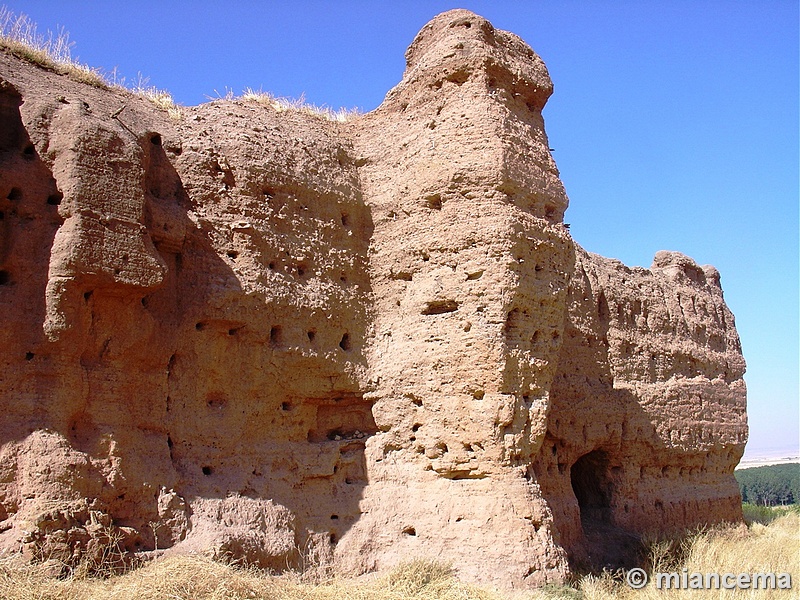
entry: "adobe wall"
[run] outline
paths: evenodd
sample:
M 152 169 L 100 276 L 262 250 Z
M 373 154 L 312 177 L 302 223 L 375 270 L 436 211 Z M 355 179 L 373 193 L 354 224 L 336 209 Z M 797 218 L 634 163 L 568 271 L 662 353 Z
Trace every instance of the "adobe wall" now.
M 547 142 L 541 112 L 553 88 L 544 64 L 523 41 L 467 11 L 449 11 L 425 26 L 407 52 L 407 73 L 377 110 L 344 123 L 249 100 L 220 100 L 183 110 L 179 120 L 127 91 L 94 89 L 0 53 L 0 360 L 0 549 L 75 565 L 115 533 L 133 557 L 194 550 L 235 557 L 273 570 L 322 562 L 351 573 L 380 570 L 413 556 L 451 561 L 465 578 L 510 588 L 563 580 L 576 564 L 625 564 L 641 534 L 742 518 L 733 471 L 746 441 L 744 365 L 732 315 L 724 304 L 718 273 L 676 253 L 659 253 L 649 271 L 587 253 L 574 243 L 562 221 L 568 202 Z M 601 539 L 619 540 L 617 553 L 603 551 Z

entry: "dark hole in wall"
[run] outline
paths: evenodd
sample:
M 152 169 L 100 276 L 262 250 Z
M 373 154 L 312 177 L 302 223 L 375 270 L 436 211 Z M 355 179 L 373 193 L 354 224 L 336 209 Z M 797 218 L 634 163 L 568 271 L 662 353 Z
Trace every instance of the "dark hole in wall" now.
M 351 347 L 351 342 L 349 333 L 345 333 L 342 337 L 340 342 L 339 345 L 341 349 L 345 351 L 349 351 Z
M 608 476 L 608 458 L 605 452 L 601 450 L 595 450 L 579 458 L 571 467 L 570 474 L 572 488 L 579 505 L 582 523 L 611 523 L 611 513 L 612 486 Z
M 63 199 L 63 193 L 59 192 L 50 195 L 47 200 L 47 204 L 52 206 L 56 206 L 60 205 Z
M 273 326 L 270 331 L 270 344 L 273 348 L 281 346 L 283 342 L 283 336 L 281 327 L 277 326 Z
M 4 270 L 0 270 L 0 285 L 6 285 L 10 283 L 11 281 L 11 276 L 9 272 Z
M 434 194 L 429 196 L 425 198 L 427 207 L 433 210 L 442 210 L 442 200 L 440 194 Z
M 454 312 L 458 310 L 459 304 L 454 300 L 449 299 L 447 300 L 440 300 L 428 301 L 420 313 L 423 315 L 436 315 Z
M 611 459 L 607 452 L 598 449 L 582 456 L 570 467 L 570 476 L 572 487 L 579 505 L 581 526 L 584 534 L 584 555 L 588 562 L 584 565 L 595 571 L 623 568 L 628 569 L 640 565 L 644 550 L 640 534 L 615 521 L 613 512 L 615 488 L 614 484 L 622 475 L 622 466 L 610 466 Z

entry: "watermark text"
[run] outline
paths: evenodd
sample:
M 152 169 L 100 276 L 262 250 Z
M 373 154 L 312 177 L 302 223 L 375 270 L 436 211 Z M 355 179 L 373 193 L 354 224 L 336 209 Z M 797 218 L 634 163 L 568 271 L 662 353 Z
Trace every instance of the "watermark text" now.
M 680 572 L 669 572 L 665 573 L 657 572 L 653 574 L 653 583 L 657 589 L 792 589 L 792 583 L 791 574 L 770 572 L 764 573 L 709 573 L 691 572 L 686 567 Z M 638 568 L 629 570 L 626 574 L 626 582 L 632 589 L 643 589 L 648 583 L 650 578 L 645 570 Z

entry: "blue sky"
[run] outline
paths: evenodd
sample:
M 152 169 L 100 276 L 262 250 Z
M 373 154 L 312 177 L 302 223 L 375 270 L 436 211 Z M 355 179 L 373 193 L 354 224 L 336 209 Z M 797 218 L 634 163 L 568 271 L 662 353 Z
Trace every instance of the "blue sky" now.
M 402 76 L 405 49 L 420 28 L 437 13 L 461 6 L 487 17 L 497 27 L 518 33 L 546 61 L 556 88 L 544 114 L 550 142 L 571 202 L 566 218 L 577 241 L 588 250 L 646 267 L 659 249 L 678 250 L 721 271 L 726 300 L 736 316 L 746 360 L 751 434 L 746 455 L 799 448 L 798 313 L 798 2 L 765 0 L 471 1 L 212 2 L 6 1 L 9 9 L 28 14 L 43 29 L 65 26 L 81 61 L 108 71 L 115 67 L 131 81 L 141 72 L 153 85 L 170 91 L 179 103 L 191 105 L 249 87 L 326 105 L 374 109 Z

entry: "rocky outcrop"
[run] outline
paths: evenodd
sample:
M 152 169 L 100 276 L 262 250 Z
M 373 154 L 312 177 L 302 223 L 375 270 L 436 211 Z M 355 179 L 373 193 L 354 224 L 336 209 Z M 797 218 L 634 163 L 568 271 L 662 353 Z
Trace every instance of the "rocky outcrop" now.
M 382 569 L 414 555 L 451 560 L 465 578 L 514 587 L 564 580 L 572 564 L 626 564 L 640 534 L 741 518 L 738 490 L 732 475 L 746 441 L 744 364 L 732 316 L 723 302 L 718 272 L 677 253 L 659 253 L 649 271 L 592 255 L 575 245 L 562 221 L 568 201 L 548 146 L 541 111 L 553 88 L 544 64 L 523 41 L 467 11 L 449 11 L 425 26 L 408 50 L 406 74 L 376 111 L 344 123 L 246 100 L 222 100 L 184 110 L 178 120 L 124 90 L 98 90 L 0 54 L 0 302 L 3 314 L 0 382 L 0 548 L 74 565 L 118 539 L 128 556 L 195 550 L 230 555 L 273 570 L 322 562 L 353 573 Z M 619 542 L 614 553 L 596 543 L 611 536 Z

